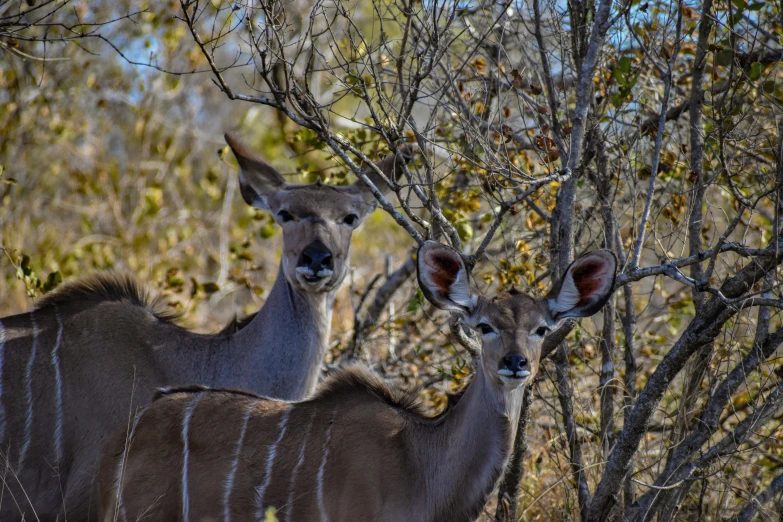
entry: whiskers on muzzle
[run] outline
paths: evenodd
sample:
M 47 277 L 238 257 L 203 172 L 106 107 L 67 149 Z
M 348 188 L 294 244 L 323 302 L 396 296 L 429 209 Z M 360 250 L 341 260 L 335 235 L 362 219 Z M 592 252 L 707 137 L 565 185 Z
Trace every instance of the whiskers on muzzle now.
M 497 372 L 499 376 L 514 378 L 525 378 L 531 375 L 531 371 L 523 370 L 513 371 L 509 369 L 505 368 L 501 368 Z
M 325 268 L 320 269 L 317 273 L 311 268 L 307 266 L 298 266 L 296 269 L 297 274 L 302 276 L 307 279 L 321 279 L 330 277 L 334 274 L 333 270 Z
M 299 283 L 300 284 L 311 291 L 318 291 L 327 290 L 331 283 L 332 283 L 334 271 L 328 268 L 322 268 L 316 272 L 311 267 L 305 266 L 296 267 L 296 278 Z

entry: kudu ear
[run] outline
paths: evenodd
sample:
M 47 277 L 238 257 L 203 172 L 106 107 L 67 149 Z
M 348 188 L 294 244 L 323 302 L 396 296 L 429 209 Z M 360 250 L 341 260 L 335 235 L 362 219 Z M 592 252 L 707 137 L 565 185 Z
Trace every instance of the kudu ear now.
M 417 257 L 418 281 L 423 294 L 433 305 L 441 309 L 464 314 L 470 314 L 476 303 L 476 298 L 471 292 L 467 270 L 461 257 L 455 250 L 434 241 L 426 241 L 419 248 Z
M 235 156 L 239 165 L 239 177 L 241 194 L 246 203 L 254 207 L 269 210 L 268 199 L 269 195 L 284 188 L 286 183 L 281 174 L 259 156 L 244 142 L 232 134 L 225 133 L 225 139 Z
M 390 154 L 375 164 L 384 174 L 391 181 L 396 182 L 404 172 L 404 166 L 412 159 L 417 147 L 415 145 L 407 144 L 398 149 L 398 154 Z M 389 192 L 390 188 L 386 182 L 371 168 L 365 166 L 365 171 L 368 177 L 378 189 L 381 193 L 385 194 Z M 367 187 L 361 180 L 357 180 L 353 186 L 361 191 L 364 196 L 374 202 L 374 197 Z
M 555 285 L 546 298 L 545 302 L 551 317 L 554 321 L 575 317 L 589 317 L 596 313 L 606 304 L 613 292 L 617 263 L 615 255 L 610 250 L 598 250 L 583 255 L 571 263 L 562 279 Z

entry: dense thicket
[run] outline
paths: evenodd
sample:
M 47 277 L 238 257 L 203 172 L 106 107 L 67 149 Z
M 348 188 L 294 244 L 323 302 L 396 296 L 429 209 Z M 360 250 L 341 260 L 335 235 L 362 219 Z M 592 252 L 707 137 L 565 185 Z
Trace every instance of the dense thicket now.
M 421 151 L 390 198 L 356 236 L 353 278 L 338 299 L 330 365 L 358 357 L 403 387 L 420 386 L 433 409 L 468 376 L 471 340 L 459 326 L 427 306 L 414 287 L 411 246 L 429 236 L 461 250 L 480 289 L 490 292 L 514 287 L 542 295 L 576 254 L 603 246 L 616 252 L 621 266 L 615 297 L 599 319 L 570 325 L 554 339 L 523 416 L 516 459 L 486 519 L 659 520 L 777 519 L 783 512 L 783 383 L 781 308 L 783 129 L 783 3 L 731 1 L 419 2 L 415 0 L 317 1 L 53 2 L 0 2 L 0 227 L 5 258 L 0 287 L 3 313 L 22 311 L 62 279 L 105 268 L 128 270 L 165 295 L 187 322 L 208 329 L 257 307 L 275 274 L 279 234 L 269 216 L 241 205 L 221 132 L 237 129 L 295 180 L 343 183 L 362 173 L 362 166 L 408 141 Z

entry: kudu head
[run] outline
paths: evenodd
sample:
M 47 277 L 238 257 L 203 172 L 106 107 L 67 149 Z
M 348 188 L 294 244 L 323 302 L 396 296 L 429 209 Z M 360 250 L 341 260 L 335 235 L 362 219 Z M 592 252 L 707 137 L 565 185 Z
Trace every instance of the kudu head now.
M 544 338 L 565 319 L 591 316 L 601 309 L 612 294 L 615 279 L 616 261 L 614 254 L 607 250 L 599 250 L 585 254 L 571 263 L 562 279 L 556 283 L 545 298 L 536 298 L 514 291 L 504 292 L 492 298 L 486 298 L 473 292 L 470 287 L 468 273 L 461 257 L 455 250 L 433 241 L 426 241 L 419 249 L 417 261 L 419 284 L 426 298 L 437 307 L 459 314 L 465 323 L 480 334 L 482 347 L 482 368 L 488 381 L 508 389 L 513 389 L 531 380 L 537 372 Z
M 330 186 L 321 184 L 297 185 L 287 183 L 281 174 L 235 136 L 226 133 L 225 138 L 239 164 L 240 191 L 244 200 L 253 207 L 269 211 L 283 230 L 283 247 L 282 264 L 284 275 L 294 289 L 311 292 L 328 292 L 339 286 L 347 273 L 349 265 L 349 252 L 352 233 L 376 206 L 376 200 L 370 191 L 360 180 L 349 186 Z M 396 156 L 390 155 L 377 164 L 388 178 L 396 180 L 402 172 L 402 165 L 410 159 L 410 149 Z M 389 186 L 369 168 L 368 176 L 381 192 L 388 192 Z

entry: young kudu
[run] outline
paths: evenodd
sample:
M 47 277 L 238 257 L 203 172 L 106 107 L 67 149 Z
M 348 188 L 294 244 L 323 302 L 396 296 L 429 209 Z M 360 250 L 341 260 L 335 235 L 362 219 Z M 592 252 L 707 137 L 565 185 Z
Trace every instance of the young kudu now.
M 241 192 L 247 204 L 270 211 L 283 230 L 283 251 L 278 276 L 263 307 L 245 326 L 229 328 L 215 335 L 200 335 L 179 327 L 156 299 L 152 299 L 129 278 L 103 274 L 69 285 L 42 300 L 32 312 L 0 319 L 0 473 L 6 489 L 0 489 L 0 520 L 38 519 L 87 520 L 91 489 L 100 453 L 110 434 L 133 418 L 138 409 L 149 403 L 158 387 L 191 384 L 244 388 L 263 395 L 288 400 L 300 400 L 313 391 L 329 337 L 331 313 L 335 292 L 349 270 L 349 250 L 352 233 L 375 206 L 375 199 L 361 181 L 349 186 L 292 185 L 237 138 L 225 136 L 238 161 Z M 379 163 L 380 170 L 393 179 L 399 175 L 404 158 L 390 156 Z M 379 176 L 369 174 L 378 188 L 388 187 Z
M 355 368 L 339 371 L 309 400 L 293 403 L 272 400 L 241 392 L 196 387 L 162 390 L 159 398 L 139 414 L 128 430 L 115 434 L 105 450 L 99 472 L 99 521 L 132 521 L 140 519 L 197 521 L 204 520 L 263 520 L 264 509 L 275 507 L 280 522 L 371 521 L 466 521 L 476 519 L 501 474 L 511 452 L 525 383 L 536 375 L 543 338 L 565 318 L 591 316 L 601 308 L 612 292 L 617 261 L 609 251 L 596 251 L 578 259 L 544 300 L 511 291 L 489 300 L 471 293 L 467 272 L 459 253 L 437 243 L 425 242 L 418 252 L 419 283 L 426 297 L 437 307 L 460 314 L 465 322 L 481 334 L 483 348 L 473 376 L 457 403 L 435 418 L 423 415 L 414 398 L 393 390 L 368 372 Z

